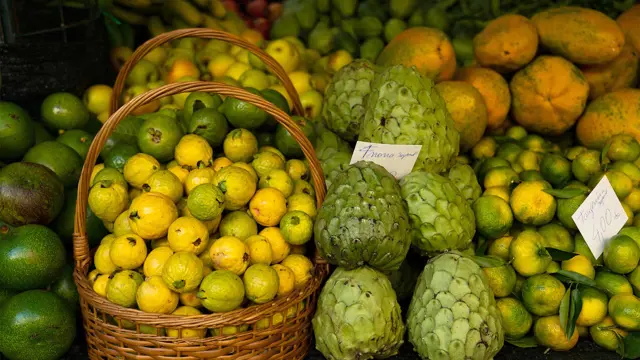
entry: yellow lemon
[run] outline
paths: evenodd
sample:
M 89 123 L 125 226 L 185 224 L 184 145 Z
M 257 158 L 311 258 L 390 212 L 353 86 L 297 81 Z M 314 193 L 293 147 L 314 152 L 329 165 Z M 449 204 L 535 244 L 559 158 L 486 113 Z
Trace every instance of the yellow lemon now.
M 293 192 L 294 185 L 293 180 L 289 176 L 286 171 L 282 170 L 273 170 L 266 176 L 260 179 L 258 186 L 260 189 L 267 188 L 274 188 L 280 190 L 287 199 Z
M 155 275 L 148 278 L 138 287 L 136 295 L 136 301 L 140 310 L 149 313 L 170 314 L 177 308 L 179 300 L 178 294 L 170 290 L 166 285 L 160 276 Z
M 242 275 L 249 265 L 250 258 L 246 244 L 238 238 L 231 236 L 223 236 L 215 241 L 209 249 L 209 253 L 214 269 L 219 270 L 228 270 L 238 275 Z
M 106 292 L 108 284 L 110 280 L 110 275 L 102 274 L 96 278 L 92 287 L 95 292 L 100 296 L 106 298 Z
M 198 290 L 194 290 L 192 291 L 179 294 L 179 296 L 180 304 L 191 307 L 198 308 L 202 306 L 202 302 L 201 301 L 197 296 Z
M 217 172 L 218 171 L 225 167 L 230 166 L 234 164 L 232 161 L 225 157 L 217 157 L 213 162 L 212 166 L 211 166 L 213 170 Z
M 175 252 L 169 247 L 164 246 L 153 249 L 148 255 L 143 265 L 143 272 L 146 277 L 157 276 L 161 276 L 164 265 L 167 261 Z
M 209 241 L 209 232 L 206 226 L 199 220 L 193 217 L 181 217 L 177 219 L 170 225 L 167 236 L 170 247 L 176 252 L 185 251 L 199 254 L 206 249 Z
M 279 228 L 277 227 L 267 227 L 259 232 L 259 235 L 265 237 L 271 246 L 273 259 L 272 263 L 279 263 L 285 259 L 289 255 L 291 250 L 289 244 L 285 240 Z
M 561 268 L 563 270 L 575 272 L 585 276 L 591 279 L 595 279 L 595 269 L 592 264 L 590 260 L 583 255 L 577 255 L 572 258 L 568 260 L 562 261 Z
M 287 267 L 280 264 L 275 264 L 271 266 L 277 273 L 279 280 L 279 285 L 277 295 L 279 297 L 285 296 L 289 294 L 294 291 L 295 285 L 295 276 L 292 270 Z
M 115 236 L 119 236 L 127 234 L 132 232 L 129 222 L 129 213 L 128 209 L 119 214 L 113 224 L 113 233 Z
M 212 168 L 206 167 L 191 170 L 185 179 L 184 184 L 185 192 L 188 196 L 193 189 L 199 185 L 205 184 L 212 183 L 216 173 Z
M 309 177 L 309 170 L 307 166 L 304 161 L 297 159 L 289 159 L 285 165 L 285 169 L 288 174 L 294 181 L 301 180 L 307 180 Z
M 94 258 L 94 264 L 96 268 L 100 273 L 105 275 L 109 275 L 116 271 L 117 269 L 116 265 L 112 261 L 110 255 L 110 248 L 111 242 L 106 244 L 101 244 L 96 251 Z
M 313 219 L 307 214 L 301 211 L 296 210 L 285 213 L 280 222 L 280 226 L 281 232 L 284 238 L 289 244 L 296 245 L 302 245 L 308 242 L 313 237 Z
M 287 212 L 297 211 L 301 211 L 313 218 L 317 215 L 317 211 L 316 202 L 314 197 L 305 193 L 295 193 L 295 190 L 293 194 L 287 198 Z
M 129 196 L 126 187 L 118 183 L 105 180 L 106 181 L 101 181 L 94 185 L 89 192 L 88 200 L 88 204 L 94 214 L 100 219 L 107 222 L 114 222 L 119 215 L 125 210 L 129 202 Z
M 183 197 L 183 183 L 175 174 L 168 170 L 160 170 L 151 175 L 142 186 L 142 190 L 145 192 L 156 192 L 168 196 L 175 204 Z
M 220 188 L 225 196 L 225 208 L 229 210 L 238 210 L 247 204 L 253 196 L 256 190 L 256 185 L 250 173 L 238 167 L 226 167 L 219 171 L 214 177 L 212 183 Z
M 298 289 L 304 287 L 313 276 L 314 272 L 314 266 L 312 262 L 306 257 L 302 255 L 292 254 L 284 259 L 281 263 L 281 265 L 285 266 L 291 270 L 294 274 L 295 282 L 295 288 Z
M 283 194 L 278 190 L 274 188 L 265 188 L 257 191 L 250 201 L 249 206 L 250 213 L 257 223 L 263 226 L 276 226 L 287 211 L 287 202 Z
M 166 236 L 170 225 L 178 216 L 177 208 L 173 201 L 164 195 L 159 193 L 150 192 L 142 194 L 133 201 L 130 207 L 129 213 L 129 220 L 132 231 L 144 239 L 153 240 Z
M 530 314 L 519 300 L 512 297 L 508 297 L 504 298 L 496 299 L 496 305 L 501 314 L 505 336 L 509 336 L 510 338 L 517 339 L 521 338 L 527 334 L 531 328 L 533 321 L 531 314 Z
M 138 153 L 128 159 L 125 164 L 123 172 L 125 180 L 132 186 L 141 190 L 143 184 L 148 180 L 151 175 L 160 169 L 160 163 L 153 157 L 147 154 L 142 153 Z
M 225 312 L 234 310 L 241 306 L 245 296 L 244 284 L 239 276 L 228 270 L 216 270 L 209 274 L 203 280 L 197 295 L 204 307 L 213 312 Z
M 276 297 L 279 287 L 279 278 L 275 269 L 268 265 L 262 264 L 255 264 L 248 267 L 243 276 L 243 281 L 245 289 L 245 296 L 251 301 L 257 304 L 263 304 L 272 300 Z
M 510 254 L 510 258 L 512 261 L 512 265 L 519 274 L 526 277 L 544 273 L 552 260 L 551 256 L 543 245 L 543 237 L 533 230 L 524 230 L 511 242 L 509 250 Z
M 260 263 L 263 264 L 270 265 L 273 259 L 271 247 L 267 239 L 260 235 L 255 235 L 248 237 L 245 241 L 248 251 L 250 258 L 250 264 L 256 264 Z
M 188 252 L 176 252 L 165 263 L 162 272 L 162 278 L 166 285 L 172 290 L 179 293 L 189 292 L 197 289 L 203 277 L 203 262 L 194 253 Z
M 175 160 L 182 166 L 185 166 L 193 168 L 207 166 L 211 165 L 212 161 L 213 151 L 208 142 L 201 136 L 193 134 L 187 134 L 181 138 L 174 151 Z
M 185 339 L 194 338 L 205 338 L 207 329 L 191 329 L 171 328 L 166 329 L 166 335 L 170 337 Z M 171 315 L 188 316 L 194 316 L 203 314 L 197 309 L 192 307 L 186 306 L 181 306 L 174 311 Z
M 223 142 L 223 150 L 226 157 L 233 162 L 249 162 L 258 151 L 258 145 L 256 137 L 249 131 L 245 129 L 235 129 L 228 133 Z
M 555 351 L 567 351 L 572 349 L 577 344 L 579 337 L 578 331 L 575 331 L 570 339 L 567 338 L 561 325 L 559 315 L 554 315 L 552 316 L 542 317 L 536 320 L 534 327 L 534 336 L 539 345 L 550 348 Z
M 241 168 L 245 170 L 250 173 L 255 182 L 257 183 L 258 179 L 258 176 L 255 170 L 250 164 L 243 162 L 236 162 L 231 165 L 232 166 L 233 166 Z
M 225 215 L 220 224 L 219 231 L 221 236 L 233 236 L 245 241 L 250 236 L 258 234 L 258 226 L 254 219 L 246 212 L 242 211 L 234 211 Z
M 589 287 L 585 287 L 579 290 L 582 300 L 582 307 L 579 315 L 576 321 L 576 325 L 581 326 L 586 326 L 586 327 L 595 325 L 600 322 L 606 317 L 608 310 L 607 306 L 608 304 L 608 299 L 606 294 L 594 288 Z
M 110 257 L 113 264 L 120 269 L 124 269 L 131 270 L 136 269 L 143 265 L 147 255 L 147 248 L 144 239 L 134 234 L 126 234 L 116 238 L 110 245 Z
M 106 296 L 109 301 L 113 303 L 124 307 L 131 308 L 135 307 L 136 303 L 136 294 L 138 287 L 142 284 L 144 280 L 141 274 L 135 271 L 129 270 L 123 270 L 112 275 L 111 279 L 108 284 L 106 290 Z

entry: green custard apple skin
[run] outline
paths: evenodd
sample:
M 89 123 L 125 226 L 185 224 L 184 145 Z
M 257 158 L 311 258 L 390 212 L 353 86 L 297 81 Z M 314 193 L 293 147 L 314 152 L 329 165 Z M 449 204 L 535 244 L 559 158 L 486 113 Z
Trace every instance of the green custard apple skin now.
M 400 180 L 401 194 L 408 206 L 409 216 L 412 229 L 412 242 L 415 247 L 429 254 L 451 250 L 462 250 L 468 248 L 475 234 L 475 215 L 470 205 L 452 181 L 445 177 L 437 174 L 419 171 L 408 174 Z
M 316 245 L 321 254 L 329 263 L 351 269 L 362 266 L 368 265 L 382 272 L 390 272 L 398 269 L 405 258 L 411 244 L 409 218 L 406 205 L 402 199 L 399 185 L 395 178 L 384 168 L 371 162 L 359 161 L 347 167 L 336 175 L 323 204 L 318 213 L 314 227 Z
M 451 252 L 436 256 L 430 260 L 419 277 L 407 314 L 408 339 L 422 359 L 449 359 L 490 360 L 500 351 L 504 343 L 504 332 L 500 313 L 487 280 L 481 268 L 472 260 L 456 252 Z
M 315 147 L 316 153 L 321 165 L 325 178 L 327 188 L 329 188 L 335 175 L 349 165 L 352 155 L 353 149 L 349 143 L 345 141 L 328 129 L 321 123 L 316 123 L 316 130 L 317 135 Z
M 402 319 L 401 310 L 390 282 L 384 274 L 369 267 L 365 266 L 352 270 L 348 270 L 338 267 L 326 282 L 319 296 L 316 313 L 312 321 L 316 342 L 316 347 L 328 360 L 383 359 L 396 355 L 403 342 L 405 327 Z
M 325 92 L 322 111 L 323 118 L 326 125 L 329 129 L 333 131 L 343 139 L 349 141 L 355 141 L 359 134 L 362 121 L 364 117 L 366 103 L 366 99 L 371 90 L 371 82 L 375 75 L 375 69 L 373 64 L 366 60 L 356 60 L 341 68 L 333 77 Z
M 477 179 L 475 172 L 471 166 L 464 164 L 457 163 L 450 168 L 446 176 L 454 183 L 454 185 L 458 188 L 469 204 L 472 204 L 476 199 L 480 197 L 482 193 L 482 189 Z
M 434 87 L 434 82 L 420 74 L 414 67 L 408 68 L 402 65 L 396 65 L 386 69 L 375 76 L 371 86 L 372 90 L 367 100 L 367 106 L 360 134 L 358 140 L 367 142 L 389 144 L 422 145 L 421 150 L 413 169 L 439 173 L 443 172 L 452 166 L 459 151 L 460 136 L 442 98 Z

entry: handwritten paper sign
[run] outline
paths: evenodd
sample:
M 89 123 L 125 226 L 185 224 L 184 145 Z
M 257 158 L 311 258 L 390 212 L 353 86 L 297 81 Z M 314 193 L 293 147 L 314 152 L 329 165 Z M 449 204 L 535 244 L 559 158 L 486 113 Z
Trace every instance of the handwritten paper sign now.
M 572 216 L 573 219 L 595 258 L 598 259 L 603 252 L 606 242 L 612 237 L 617 234 L 626 222 L 628 218 L 607 177 L 603 176 L 601 180 Z
M 399 179 L 410 173 L 417 159 L 421 149 L 422 145 L 403 145 L 381 144 L 357 141 L 350 164 L 360 161 L 370 161 L 382 166 L 395 177 Z

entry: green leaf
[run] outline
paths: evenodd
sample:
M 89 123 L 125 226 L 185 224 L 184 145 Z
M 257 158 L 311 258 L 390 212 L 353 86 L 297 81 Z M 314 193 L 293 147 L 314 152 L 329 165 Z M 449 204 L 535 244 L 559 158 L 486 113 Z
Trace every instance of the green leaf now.
M 582 308 L 582 297 L 580 289 L 576 287 L 571 293 L 570 309 L 568 318 L 567 327 L 565 333 L 570 340 L 575 331 L 576 327 L 576 322 Z
M 499 267 L 505 265 L 505 261 L 497 256 L 490 255 L 488 256 L 472 256 L 471 258 L 480 266 L 484 268 L 488 268 Z
M 564 295 L 561 301 L 559 309 L 559 314 L 560 324 L 563 331 L 567 334 L 569 318 L 571 298 L 571 286 L 569 286 Z
M 514 346 L 521 348 L 533 348 L 538 346 L 537 342 L 534 337 L 530 336 L 532 337 L 525 337 L 518 339 L 512 339 L 507 337 L 506 336 L 505 341 Z
M 476 253 L 475 251 L 476 256 L 484 256 L 488 247 L 489 243 L 489 241 L 481 237 L 478 238 L 478 242 L 479 246 L 476 249 Z
M 547 252 L 551 255 L 553 261 L 557 261 L 559 262 L 563 261 L 568 260 L 576 256 L 577 254 L 560 250 L 554 248 L 548 247 L 546 247 Z
M 597 288 L 596 284 L 594 280 L 584 276 L 584 275 L 571 271 L 564 270 L 560 270 L 553 274 L 556 278 L 563 282 L 571 284 L 572 283 L 579 284 L 592 287 Z
M 555 197 L 555 198 L 566 199 L 574 198 L 575 197 L 586 194 L 587 192 L 586 190 L 577 188 L 565 188 L 561 189 L 544 189 L 543 191 Z
M 640 357 L 640 332 L 629 332 L 624 338 L 624 339 L 621 343 L 621 350 L 623 358 L 634 359 Z

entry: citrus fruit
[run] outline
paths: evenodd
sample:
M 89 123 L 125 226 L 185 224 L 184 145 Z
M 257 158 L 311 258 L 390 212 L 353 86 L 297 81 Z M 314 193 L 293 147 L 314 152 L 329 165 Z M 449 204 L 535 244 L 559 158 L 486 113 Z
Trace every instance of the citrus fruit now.
M 496 167 L 489 170 L 485 175 L 483 184 L 485 188 L 498 187 L 505 187 L 509 188 L 519 183 L 519 177 L 517 173 L 510 167 Z
M 205 166 L 209 166 L 212 162 L 213 150 L 207 141 L 203 137 L 193 134 L 187 134 L 181 138 L 176 147 L 174 152 L 176 161 L 182 166 L 194 168 Z
M 611 272 L 607 271 L 598 271 L 595 277 L 595 281 L 598 288 L 603 290 L 610 297 L 620 294 L 633 294 L 633 289 L 629 281 L 625 276 Z
M 138 132 L 137 139 L 137 144 L 142 152 L 152 156 L 163 163 L 174 159 L 174 149 L 179 142 L 183 134 L 183 129 L 177 121 L 169 116 L 158 113 L 154 113 L 147 117 Z
M 486 188 L 484 192 L 482 193 L 482 197 L 491 196 L 496 196 L 508 203 L 509 202 L 511 190 L 507 187 L 492 187 L 490 188 Z
M 577 344 L 579 337 L 578 331 L 575 331 L 570 339 L 567 338 L 564 331 L 561 326 L 559 315 L 554 315 L 552 316 L 542 317 L 536 320 L 534 327 L 534 336 L 539 345 L 550 348 L 555 351 L 567 351 L 572 349 Z
M 283 261 L 290 253 L 291 249 L 289 244 L 285 240 L 282 234 L 280 229 L 277 227 L 266 227 L 260 231 L 259 235 L 265 237 L 271 246 L 272 252 L 272 263 L 279 263 Z
M 271 264 L 273 257 L 271 247 L 267 239 L 260 235 L 252 235 L 245 240 L 250 258 L 250 264 L 257 264 L 259 263 L 269 265 Z
M 217 109 L 211 108 L 205 108 L 195 111 L 192 115 L 187 128 L 190 133 L 197 135 L 205 139 L 212 148 L 219 147 L 223 142 L 225 137 L 229 131 L 229 126 L 225 117 Z
M 627 278 L 632 286 L 635 292 L 638 292 L 640 288 L 640 271 L 638 266 L 637 268 L 627 275 Z
M 251 103 L 228 96 L 219 109 L 224 115 L 232 126 L 236 128 L 250 129 L 254 129 L 258 128 L 266 121 L 268 116 L 266 112 Z M 256 88 L 245 88 L 245 90 L 255 95 L 261 96 L 261 94 Z
M 123 172 L 125 180 L 132 186 L 140 189 L 155 172 L 159 171 L 161 167 L 159 162 L 153 157 L 147 154 L 142 153 L 138 153 L 127 160 L 125 164 Z
M 515 165 L 519 165 L 524 170 L 533 170 L 539 173 L 540 169 L 540 164 L 541 158 L 540 154 L 531 150 L 524 150 L 518 155 Z M 541 176 L 540 174 L 537 175 Z
M 595 279 L 595 270 L 592 263 L 588 258 L 583 255 L 577 255 L 572 258 L 568 260 L 562 261 L 561 266 L 562 270 L 575 272 L 580 274 L 591 279 Z
M 166 246 L 162 246 L 154 249 L 148 254 L 144 262 L 143 267 L 143 272 L 146 277 L 157 276 L 161 276 L 164 265 L 169 258 L 175 253 L 170 247 Z
M 574 238 L 574 252 L 585 256 L 589 259 L 594 266 L 599 265 L 603 265 L 603 255 L 596 259 L 595 258 L 586 242 L 581 234 L 577 233 Z
M 571 164 L 567 159 L 560 155 L 554 154 L 545 154 L 540 164 L 540 171 L 543 178 L 555 188 L 562 187 L 566 185 L 572 178 Z
M 173 312 L 177 307 L 179 302 L 179 298 L 178 294 L 170 290 L 164 282 L 161 276 L 156 275 L 149 277 L 138 287 L 136 295 L 136 301 L 140 310 L 150 313 L 169 314 Z
M 631 179 L 627 175 L 620 171 L 614 170 L 609 170 L 604 173 L 599 173 L 595 174 L 589 181 L 589 185 L 592 189 L 598 184 L 604 175 L 606 175 L 615 193 L 620 200 L 622 200 L 628 196 L 631 192 L 633 188 L 633 183 Z
M 487 129 L 498 129 L 505 121 L 511 105 L 511 97 L 509 91 L 509 85 L 499 73 L 490 69 L 478 67 L 466 67 L 456 72 L 455 79 L 469 83 L 479 91 L 485 102 L 487 110 Z
M 608 305 L 608 313 L 612 318 L 616 324 L 627 330 L 634 331 L 640 330 L 640 300 L 632 294 L 619 294 L 610 298 Z
M 640 249 L 633 239 L 625 235 L 616 235 L 605 244 L 603 255 L 605 265 L 612 271 L 621 274 L 626 274 L 632 272 L 637 266 L 640 259 Z
M 287 210 L 287 203 L 285 198 L 279 190 L 274 188 L 264 188 L 258 190 L 252 198 L 249 204 L 250 213 L 257 223 L 263 226 L 274 226 L 280 223 Z
M 506 297 L 504 298 L 496 299 L 496 305 L 501 314 L 504 331 L 506 336 L 513 339 L 517 339 L 521 338 L 527 334 L 531 328 L 533 321 L 533 319 L 531 315 L 520 301 L 512 297 Z
M 550 223 L 539 228 L 538 232 L 542 237 L 544 246 L 568 252 L 573 252 L 574 248 L 574 242 L 573 238 L 569 232 L 564 228 L 560 225 L 555 223 Z
M 487 278 L 490 287 L 496 297 L 505 297 L 510 295 L 513 291 L 516 281 L 516 275 L 515 271 L 511 265 L 506 264 L 501 266 L 495 267 L 483 268 L 483 272 Z
M 172 250 L 176 252 L 186 251 L 195 253 L 197 255 L 204 251 L 207 247 L 209 240 L 209 232 L 206 226 L 199 220 L 193 217 L 179 217 L 169 227 L 167 236 L 169 244 Z
M 169 198 L 164 195 L 159 193 L 150 192 L 148 193 L 143 193 L 132 201 L 129 211 L 129 221 L 132 231 L 144 239 L 151 240 L 158 239 L 167 235 L 169 227 L 178 217 L 178 213 L 176 205 Z
M 300 158 L 304 156 L 301 148 L 297 141 L 282 124 L 278 124 L 276 128 L 275 143 L 276 147 L 288 158 Z M 300 116 L 292 116 L 291 118 L 296 124 L 307 138 L 313 143 L 316 138 L 316 133 L 315 128 L 312 122 Z
M 255 170 L 259 178 L 263 178 L 273 170 L 281 170 L 285 169 L 285 163 L 282 157 L 273 152 L 269 151 L 262 151 L 254 155 L 251 165 Z
M 552 261 L 549 265 L 545 271 L 545 273 L 550 274 L 557 273 L 560 269 L 561 271 L 561 267 L 559 263 L 555 261 Z
M 109 255 L 113 264 L 120 269 L 133 270 L 138 268 L 143 265 L 147 255 L 147 248 L 144 239 L 134 234 L 125 234 L 114 239 L 110 246 Z
M 290 212 L 297 211 L 301 211 L 313 218 L 317 215 L 317 209 L 316 205 L 315 198 L 305 193 L 295 193 L 287 198 L 287 211 Z
M 44 99 L 41 105 L 40 112 L 42 121 L 50 128 L 56 130 L 66 130 L 83 128 L 89 120 L 90 114 L 80 98 L 70 93 L 64 92 L 52 93 Z
M 626 175 L 632 180 L 634 187 L 640 186 L 640 168 L 636 164 L 632 162 L 622 161 L 617 161 L 609 165 L 609 169 L 614 170 L 620 171 Z
M 222 219 L 219 230 L 221 236 L 233 236 L 243 240 L 247 239 L 250 236 L 258 234 L 258 227 L 256 221 L 244 211 L 234 211 L 225 215 Z
M 522 289 L 522 299 L 525 306 L 531 313 L 540 316 L 547 316 L 557 314 L 561 302 L 566 290 L 564 285 L 557 279 L 553 276 L 548 274 L 538 274 L 527 279 L 524 283 Z
M 526 181 L 519 184 L 513 191 L 510 198 L 510 204 L 515 218 L 524 224 L 541 225 L 548 223 L 554 217 L 556 209 L 556 201 L 554 197 L 543 190 L 551 189 L 551 187 L 546 181 Z
M 194 338 L 205 338 L 207 329 L 193 329 L 171 328 L 166 328 L 166 335 L 170 337 L 185 339 Z M 203 314 L 197 309 L 192 307 L 186 306 L 181 306 L 176 309 L 172 314 L 178 316 L 194 316 Z
M 482 196 L 475 201 L 472 206 L 475 214 L 476 214 L 476 230 L 482 235 L 492 239 L 498 238 L 507 234 L 513 223 L 513 215 L 508 203 L 500 197 L 490 195 L 488 196 Z
M 556 215 L 558 219 L 564 227 L 573 230 L 577 230 L 577 227 L 572 217 L 582 203 L 583 203 L 587 196 L 589 190 L 586 186 L 582 185 L 573 184 L 569 184 L 563 189 L 569 189 L 574 188 L 583 190 L 585 194 L 581 194 L 571 198 L 566 199 L 558 198 L 557 201 L 557 206 Z
M 173 291 L 180 293 L 189 292 L 197 289 L 203 277 L 203 262 L 194 253 L 188 252 L 178 252 L 171 255 L 164 265 L 162 272 L 162 278 L 166 285 Z
M 490 137 L 483 137 L 477 142 L 471 150 L 471 154 L 473 158 L 477 160 L 484 159 L 493 158 L 495 155 L 498 146 L 494 139 Z M 508 163 L 505 159 L 505 163 L 508 164 Z M 503 158 L 499 160 L 504 160 Z
M 582 308 L 576 321 L 576 325 L 581 326 L 586 326 L 586 327 L 595 325 L 600 322 L 606 317 L 608 309 L 607 310 L 608 299 L 606 294 L 594 288 L 588 287 L 580 288 L 580 293 L 582 300 Z
M 106 289 L 106 296 L 109 301 L 120 306 L 131 308 L 135 307 L 136 303 L 136 294 L 138 287 L 142 284 L 144 280 L 141 274 L 135 271 L 129 270 L 123 270 L 114 274 L 111 278 Z
M 184 186 L 185 192 L 188 196 L 193 189 L 199 185 L 212 183 L 216 173 L 213 168 L 207 167 L 190 170 L 184 181 Z
M 249 265 L 250 261 L 250 258 L 247 246 L 241 239 L 233 236 L 222 236 L 213 243 L 209 250 L 209 255 L 211 259 L 214 269 L 219 270 L 228 270 L 238 275 L 242 275 Z
M 129 203 L 129 198 L 127 190 L 124 186 L 119 183 L 112 182 L 108 180 L 104 180 L 94 185 L 89 192 L 88 204 L 95 216 L 104 221 L 110 222 L 114 222 L 118 217 L 126 208 Z
M 610 316 L 606 316 L 602 321 L 595 325 L 590 327 L 589 333 L 594 342 L 598 345 L 610 351 L 615 351 L 619 349 L 620 345 L 620 341 L 619 337 L 623 338 L 627 335 L 626 331 L 616 326 L 613 320 Z
M 313 237 L 313 220 L 309 215 L 302 211 L 294 210 L 295 211 L 290 211 L 285 214 L 280 221 L 280 225 L 281 233 L 287 243 L 294 245 L 301 245 L 307 243 Z
M 281 266 L 282 265 L 288 268 L 293 272 L 295 281 L 295 288 L 299 289 L 305 286 L 308 281 L 312 278 L 315 270 L 312 262 L 306 257 L 302 255 L 294 254 L 290 254 L 281 262 Z
M 526 277 L 538 274 L 542 274 L 547 268 L 552 259 L 543 244 L 544 240 L 540 234 L 533 230 L 524 230 L 511 242 L 509 250 L 512 261 L 512 265 L 519 274 Z
M 225 207 L 225 199 L 224 194 L 220 188 L 212 184 L 200 184 L 191 190 L 187 199 L 187 206 L 191 215 L 197 219 L 204 221 L 209 221 L 214 219 L 221 215 Z
M 539 171 L 535 170 L 524 170 L 519 174 L 520 180 L 525 181 L 545 180 L 544 179 Z
M 175 174 L 168 170 L 159 170 L 151 175 L 141 187 L 144 192 L 156 192 L 165 195 L 175 203 L 176 203 L 183 197 L 183 185 L 179 178 Z
M 293 272 L 287 267 L 280 264 L 275 264 L 271 266 L 277 273 L 279 280 L 279 285 L 277 293 L 277 297 L 285 296 L 289 294 L 294 290 L 295 284 L 295 276 Z
M 508 236 L 504 236 L 491 241 L 487 249 L 487 255 L 495 256 L 507 261 L 509 260 L 509 248 L 512 241 L 514 237 Z
M 624 161 L 633 162 L 640 157 L 640 145 L 636 139 L 631 135 L 622 133 L 614 135 L 610 138 L 609 138 L 605 144 L 606 153 L 605 156 L 614 162 L 619 161 Z
M 262 264 L 255 264 L 248 267 L 243 276 L 246 298 L 257 304 L 263 304 L 274 299 L 277 294 L 279 287 L 279 278 L 275 269 L 268 265 Z
M 258 151 L 257 139 L 252 133 L 245 129 L 239 128 L 240 129 L 235 129 L 228 133 L 223 143 L 223 149 L 225 157 L 226 157 L 233 162 L 241 161 L 245 162 L 249 162 Z
M 215 312 L 224 312 L 234 310 L 240 306 L 244 300 L 245 292 L 244 284 L 239 276 L 232 272 L 227 270 L 215 270 L 204 278 L 197 294 L 203 306 L 210 311 Z

